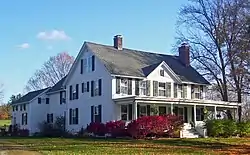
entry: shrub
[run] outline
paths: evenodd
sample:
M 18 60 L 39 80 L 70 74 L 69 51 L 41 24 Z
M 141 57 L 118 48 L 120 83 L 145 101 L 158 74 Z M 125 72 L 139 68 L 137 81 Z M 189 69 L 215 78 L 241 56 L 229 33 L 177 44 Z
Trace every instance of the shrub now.
M 112 137 L 122 137 L 129 136 L 129 135 L 126 128 L 125 129 L 125 125 L 126 125 L 124 121 L 118 120 L 120 121 L 113 121 L 107 122 L 105 126 L 106 126 L 106 129 L 107 133 L 111 134 Z
M 250 135 L 250 122 L 241 122 L 237 123 L 237 132 L 241 137 Z
M 86 130 L 88 131 L 86 132 L 93 133 L 96 135 L 100 136 L 104 136 L 107 132 L 105 125 L 106 124 L 101 123 L 93 122 L 88 125 L 87 126 Z
M 27 129 L 21 129 L 18 131 L 18 135 L 24 137 L 30 136 L 29 135 L 29 130 Z
M 223 120 L 222 124 L 223 122 L 223 130 L 224 134 L 223 137 L 230 137 L 236 135 L 237 129 L 237 125 L 235 121 L 233 120 Z
M 165 134 L 165 131 L 167 131 L 166 133 L 170 136 L 172 136 L 174 132 L 175 131 L 181 129 L 183 122 L 180 118 L 180 117 L 173 115 L 165 115 L 163 116 L 144 116 L 132 121 L 128 126 L 128 131 L 129 133 L 132 137 L 137 139 L 144 138 L 150 135 L 151 136 L 161 136 Z

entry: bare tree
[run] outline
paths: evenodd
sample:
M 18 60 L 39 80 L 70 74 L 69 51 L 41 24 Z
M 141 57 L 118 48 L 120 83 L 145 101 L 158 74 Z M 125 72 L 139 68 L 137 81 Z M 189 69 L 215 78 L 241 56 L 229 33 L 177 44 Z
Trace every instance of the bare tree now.
M 223 101 L 228 101 L 228 87 L 233 85 L 236 86 L 236 84 L 242 83 L 242 80 L 232 80 L 235 82 L 233 84 L 229 75 L 229 73 L 234 70 L 232 64 L 235 64 L 234 60 L 237 52 L 245 50 L 245 46 L 243 49 L 239 44 L 244 44 L 241 40 L 244 33 L 245 25 L 245 19 L 244 15 L 246 10 L 246 5 L 248 2 L 248 0 L 190 0 L 186 6 L 182 7 L 180 13 L 178 23 L 178 43 L 183 42 L 188 42 L 191 46 L 191 57 L 196 68 L 211 82 L 217 84 L 216 88 L 220 94 Z M 233 50 L 237 47 L 238 51 Z
M 0 84 L 0 104 L 3 99 L 3 84 Z
M 44 63 L 41 69 L 37 70 L 34 75 L 34 76 L 29 79 L 25 89 L 28 91 L 35 90 L 37 90 L 52 86 L 58 82 L 60 80 L 67 75 L 74 61 L 74 57 L 70 56 L 68 53 L 64 52 L 62 52 L 55 56 L 50 57 L 49 60 Z

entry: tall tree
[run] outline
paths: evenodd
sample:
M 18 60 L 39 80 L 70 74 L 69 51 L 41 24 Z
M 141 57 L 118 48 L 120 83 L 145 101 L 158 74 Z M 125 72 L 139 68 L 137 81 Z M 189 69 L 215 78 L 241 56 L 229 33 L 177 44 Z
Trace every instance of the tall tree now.
M 27 84 L 26 86 L 26 90 L 29 91 L 33 90 L 37 90 L 52 86 L 58 82 L 60 80 L 67 75 L 74 61 L 74 57 L 70 56 L 68 53 L 64 52 L 62 52 L 55 56 L 50 57 L 49 60 L 44 63 L 41 69 L 37 70 L 33 76 L 29 79 Z
M 213 83 L 217 85 L 216 90 L 217 88 L 220 93 L 223 101 L 228 101 L 228 88 L 231 83 L 230 82 L 229 74 L 232 69 L 231 63 L 235 63 L 231 60 L 234 60 L 235 52 L 233 47 L 238 47 L 238 52 L 244 49 L 238 44 L 242 43 L 239 38 L 242 38 L 243 32 L 245 28 L 244 21 L 245 21 L 243 13 L 246 9 L 246 5 L 248 2 L 248 0 L 190 0 L 186 6 L 182 7 L 180 13 L 178 23 L 178 42 L 188 42 L 191 46 L 191 57 L 197 69 L 202 73 Z M 234 81 L 238 83 L 243 81 Z M 227 115 L 230 117 L 230 114 Z
M 20 93 L 16 95 L 12 95 L 9 100 L 8 103 L 9 104 L 10 104 L 16 101 L 22 97 L 22 95 Z

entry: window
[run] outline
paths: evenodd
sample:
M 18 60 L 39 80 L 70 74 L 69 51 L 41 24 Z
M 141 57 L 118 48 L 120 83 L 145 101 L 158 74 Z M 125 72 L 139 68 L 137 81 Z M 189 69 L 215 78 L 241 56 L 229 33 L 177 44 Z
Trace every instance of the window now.
M 183 96 L 184 94 L 183 98 L 187 98 L 187 84 L 184 84 L 183 89 Z
M 18 111 L 18 105 L 15 106 L 16 109 L 14 110 Z
M 23 104 L 23 110 L 26 111 L 26 104 Z
M 75 100 L 77 96 L 76 91 L 75 89 L 73 92 L 73 100 Z
M 15 110 L 15 106 L 12 106 L 13 113 Z
M 81 63 L 80 66 L 81 64 L 80 69 L 80 74 L 83 74 L 83 59 L 81 59 Z
M 166 84 L 161 82 L 159 82 L 159 88 L 158 86 L 159 90 L 159 96 L 166 96 Z
M 102 92 L 101 93 L 102 89 L 102 81 L 103 80 L 99 79 L 95 81 L 91 81 L 91 94 L 92 98 L 94 96 L 101 96 Z
M 64 91 L 60 91 L 60 104 L 65 103 L 66 103 L 66 92 Z
M 167 111 L 165 110 L 167 110 L 166 107 L 167 106 L 159 106 L 159 115 L 165 115 Z
M 128 94 L 128 79 L 124 78 L 122 78 L 121 81 L 120 85 L 121 93 L 122 94 Z
M 78 94 L 79 88 L 79 84 L 76 84 L 75 90 L 73 91 L 72 96 L 73 96 L 73 100 L 78 99 Z
M 139 89 L 140 95 L 146 95 L 146 81 L 139 81 Z
M 24 110 L 23 109 L 23 105 L 20 105 L 20 111 Z
M 22 116 L 22 125 L 27 125 L 27 113 L 23 113 Z
M 53 113 L 51 114 L 47 114 L 47 123 L 53 123 Z
M 38 100 L 38 104 L 41 104 L 41 98 L 39 96 Z
M 49 104 L 49 98 L 46 98 L 46 104 Z
M 203 108 L 201 108 L 197 107 L 196 110 L 196 121 L 203 121 L 204 119 L 204 117 Z
M 69 112 L 70 115 L 69 124 L 78 124 L 78 108 L 74 108 L 76 109 L 70 109 L 70 114 Z
M 192 98 L 198 99 L 202 99 L 202 96 L 201 93 L 202 95 L 201 91 L 202 93 L 201 88 L 200 86 L 196 86 L 192 85 Z
M 163 76 L 164 78 L 164 70 L 162 68 L 160 71 L 160 76 Z
M 147 116 L 147 106 L 145 105 L 140 105 L 139 107 L 139 111 L 140 117 L 145 116 Z
M 82 67 L 82 69 L 81 69 L 83 73 L 85 73 L 90 72 L 94 70 L 94 60 L 95 60 L 94 56 L 92 56 L 82 59 L 81 63 Z
M 171 84 L 172 83 L 168 82 L 166 84 L 166 95 L 167 97 L 171 97 Z
M 177 84 L 175 82 L 174 87 L 174 98 L 175 98 L 179 97 L 176 95 L 178 95 L 177 90 Z
M 121 120 L 127 121 L 128 119 L 128 105 L 121 105 Z
M 183 85 L 178 85 L 178 91 L 180 92 L 181 96 L 181 98 L 184 98 Z

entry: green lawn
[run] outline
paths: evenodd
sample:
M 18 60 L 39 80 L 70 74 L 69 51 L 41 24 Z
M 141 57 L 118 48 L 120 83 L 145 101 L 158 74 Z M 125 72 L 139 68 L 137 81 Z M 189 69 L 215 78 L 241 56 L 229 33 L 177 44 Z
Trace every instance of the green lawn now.
M 28 155 L 44 154 L 53 155 L 73 155 L 88 154 L 90 155 L 99 154 L 103 155 L 108 154 L 116 155 L 133 154 L 149 155 L 164 154 L 231 154 L 250 154 L 250 139 L 233 138 L 227 139 L 173 139 L 151 140 L 128 140 L 110 139 L 106 140 L 104 139 L 68 138 L 4 138 L 0 139 L 0 149 L 9 155 L 16 154 L 23 155 L 21 154 Z
M 0 127 L 6 125 L 10 125 L 11 124 L 11 120 L 0 120 Z

